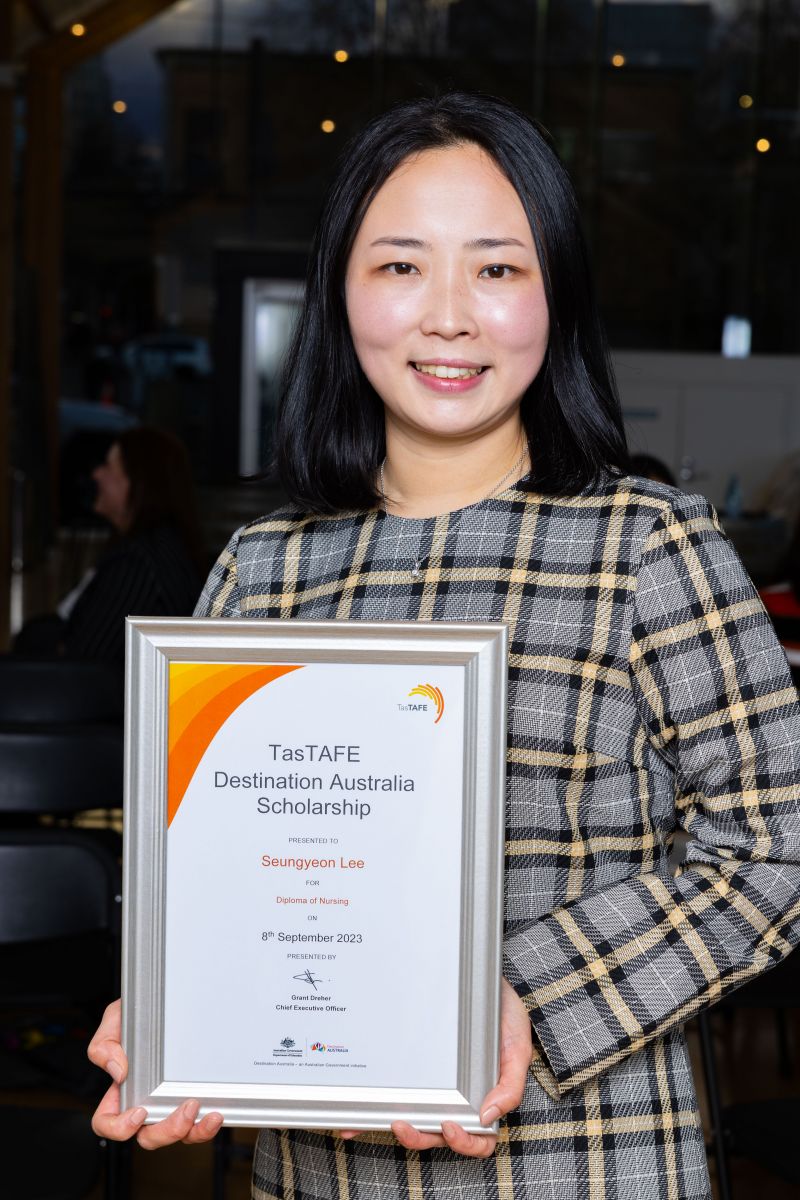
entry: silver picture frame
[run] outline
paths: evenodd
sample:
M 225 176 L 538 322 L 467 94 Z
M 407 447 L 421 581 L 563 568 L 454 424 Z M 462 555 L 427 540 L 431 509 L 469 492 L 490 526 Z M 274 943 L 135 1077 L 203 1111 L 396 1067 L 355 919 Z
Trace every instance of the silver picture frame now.
M 497 1081 L 499 1054 L 506 748 L 507 628 L 502 624 L 475 623 L 129 618 L 127 628 L 122 991 L 123 995 L 123 1038 L 130 1069 L 122 1090 L 122 1106 L 145 1106 L 149 1123 L 163 1118 L 188 1098 L 200 1100 L 201 1112 L 220 1111 L 227 1125 L 245 1127 L 387 1130 L 395 1120 L 407 1121 L 420 1130 L 439 1131 L 443 1121 L 455 1121 L 471 1132 L 495 1133 L 497 1125 L 482 1126 L 479 1105 Z M 167 827 L 167 751 L 169 671 L 172 663 L 276 664 L 287 663 L 416 664 L 419 668 L 451 665 L 464 667 L 463 765 L 457 1059 L 457 1086 L 416 1088 L 307 1083 L 251 1082 L 165 1078 L 165 1025 L 164 1018 Z

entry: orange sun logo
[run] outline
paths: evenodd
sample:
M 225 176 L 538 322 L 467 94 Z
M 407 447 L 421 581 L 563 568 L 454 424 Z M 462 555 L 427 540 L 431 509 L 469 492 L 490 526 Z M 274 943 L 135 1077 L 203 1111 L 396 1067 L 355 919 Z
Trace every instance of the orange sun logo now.
M 440 689 L 427 683 L 422 685 L 418 685 L 409 693 L 409 697 L 418 696 L 423 696 L 433 701 L 436 708 L 437 714 L 434 723 L 438 723 L 442 716 L 444 711 L 444 698 Z

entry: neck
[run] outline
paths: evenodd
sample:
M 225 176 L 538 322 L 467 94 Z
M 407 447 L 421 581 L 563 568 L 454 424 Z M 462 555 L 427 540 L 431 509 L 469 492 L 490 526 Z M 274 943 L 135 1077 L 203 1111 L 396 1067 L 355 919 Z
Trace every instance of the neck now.
M 387 451 L 383 474 L 383 484 L 387 511 L 396 515 L 411 517 L 430 517 L 464 508 L 490 496 L 496 489 L 509 487 L 529 469 L 526 435 L 520 425 L 511 430 L 494 431 L 475 442 L 434 446 L 417 443 L 387 430 Z

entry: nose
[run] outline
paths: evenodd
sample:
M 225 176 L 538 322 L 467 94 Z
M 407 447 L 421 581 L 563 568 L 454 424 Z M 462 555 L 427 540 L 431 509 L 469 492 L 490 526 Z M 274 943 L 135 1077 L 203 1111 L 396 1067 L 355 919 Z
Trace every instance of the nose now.
M 476 337 L 478 328 L 469 287 L 459 272 L 454 269 L 444 269 L 431 275 L 426 297 L 426 306 L 420 325 L 421 331 L 428 335 L 438 335 L 448 340 L 464 337 Z

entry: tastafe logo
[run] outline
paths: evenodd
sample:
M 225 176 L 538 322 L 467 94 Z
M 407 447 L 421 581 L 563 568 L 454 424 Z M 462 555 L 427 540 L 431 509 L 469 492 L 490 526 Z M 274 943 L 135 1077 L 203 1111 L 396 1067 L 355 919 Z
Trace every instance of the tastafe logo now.
M 443 694 L 439 688 L 427 683 L 415 686 L 409 694 L 409 697 L 418 696 L 423 696 L 432 701 L 435 706 L 437 714 L 434 723 L 438 723 L 441 719 L 445 707 Z

